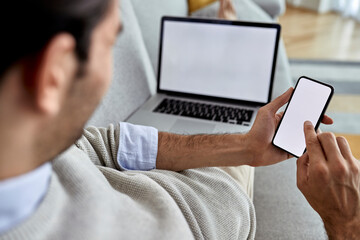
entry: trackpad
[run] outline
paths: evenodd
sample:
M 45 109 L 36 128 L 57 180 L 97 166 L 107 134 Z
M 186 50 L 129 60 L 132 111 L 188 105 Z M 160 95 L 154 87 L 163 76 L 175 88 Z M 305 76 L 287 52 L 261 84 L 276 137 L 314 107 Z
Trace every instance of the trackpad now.
M 174 124 L 169 131 L 173 133 L 182 134 L 195 134 L 206 133 L 204 134 L 212 133 L 215 128 L 216 124 L 208 123 L 202 123 L 194 121 L 181 119 L 178 119 Z

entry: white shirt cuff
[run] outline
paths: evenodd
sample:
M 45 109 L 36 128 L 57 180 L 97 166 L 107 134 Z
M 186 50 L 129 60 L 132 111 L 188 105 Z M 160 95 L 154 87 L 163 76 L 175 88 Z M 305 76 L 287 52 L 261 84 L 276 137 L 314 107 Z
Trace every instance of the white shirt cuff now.
M 131 123 L 120 122 L 120 130 L 119 145 L 117 159 L 119 166 L 125 170 L 145 170 L 143 171 L 154 169 L 156 168 L 156 162 L 158 146 L 158 130 L 152 127 L 142 126 L 130 124 Z

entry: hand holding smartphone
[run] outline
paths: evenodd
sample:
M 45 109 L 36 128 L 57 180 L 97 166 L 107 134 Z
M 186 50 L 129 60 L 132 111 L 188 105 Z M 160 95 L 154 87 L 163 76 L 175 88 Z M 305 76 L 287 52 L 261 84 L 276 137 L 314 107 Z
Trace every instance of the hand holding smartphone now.
M 304 121 L 311 121 L 315 128 L 317 129 L 323 117 L 334 91 L 333 87 L 329 85 L 304 76 L 299 78 L 292 95 L 276 131 L 272 143 L 274 145 L 296 157 L 300 157 L 306 150 L 305 138 L 303 130 Z

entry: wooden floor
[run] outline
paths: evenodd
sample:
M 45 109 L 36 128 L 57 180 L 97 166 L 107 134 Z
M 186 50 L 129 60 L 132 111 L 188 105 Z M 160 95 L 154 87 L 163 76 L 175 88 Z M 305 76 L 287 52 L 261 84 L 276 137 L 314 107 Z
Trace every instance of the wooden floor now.
M 360 147 L 359 149 L 360 143 L 360 136 L 358 135 L 348 135 L 339 133 L 334 135 L 338 136 L 342 136 L 346 138 L 349 143 L 350 147 L 352 151 L 353 156 L 357 159 L 360 160 Z
M 334 13 L 319 14 L 313 11 L 305 9 L 297 8 L 288 5 L 286 12 L 283 16 L 280 17 L 279 21 L 282 26 L 282 34 L 289 58 L 312 59 L 338 60 L 347 61 L 360 61 L 360 23 L 352 19 L 342 17 L 341 15 Z

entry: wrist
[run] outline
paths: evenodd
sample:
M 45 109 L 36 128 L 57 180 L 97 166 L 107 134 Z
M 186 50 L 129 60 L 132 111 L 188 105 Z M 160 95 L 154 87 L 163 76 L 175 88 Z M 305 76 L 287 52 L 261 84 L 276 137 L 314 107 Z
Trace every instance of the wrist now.
M 247 165 L 251 165 L 253 161 L 253 150 L 250 146 L 250 139 L 248 135 L 249 134 L 234 134 L 236 135 L 231 135 L 234 139 L 234 149 L 235 149 L 233 157 L 236 164 L 232 166 Z
M 219 135 L 217 141 L 216 147 L 209 151 L 210 154 L 209 159 L 213 158 L 214 162 L 211 166 L 220 167 L 227 167 L 245 165 L 250 165 L 252 161 L 252 157 L 250 149 L 248 146 L 248 137 L 243 134 L 228 134 L 224 135 Z
M 247 165 L 254 167 L 258 167 L 257 166 L 255 163 L 255 159 L 259 159 L 259 154 L 257 150 L 258 150 L 258 148 L 254 142 L 253 139 L 253 138 L 249 131 L 248 133 L 244 135 L 244 146 L 245 146 L 247 150 L 248 160 L 246 164 Z
M 355 239 L 360 239 L 360 219 L 358 218 L 348 222 L 341 221 L 338 223 L 336 223 L 329 221 L 324 220 L 324 225 L 329 238 L 329 240 L 337 240 L 346 239 L 350 240 Z

